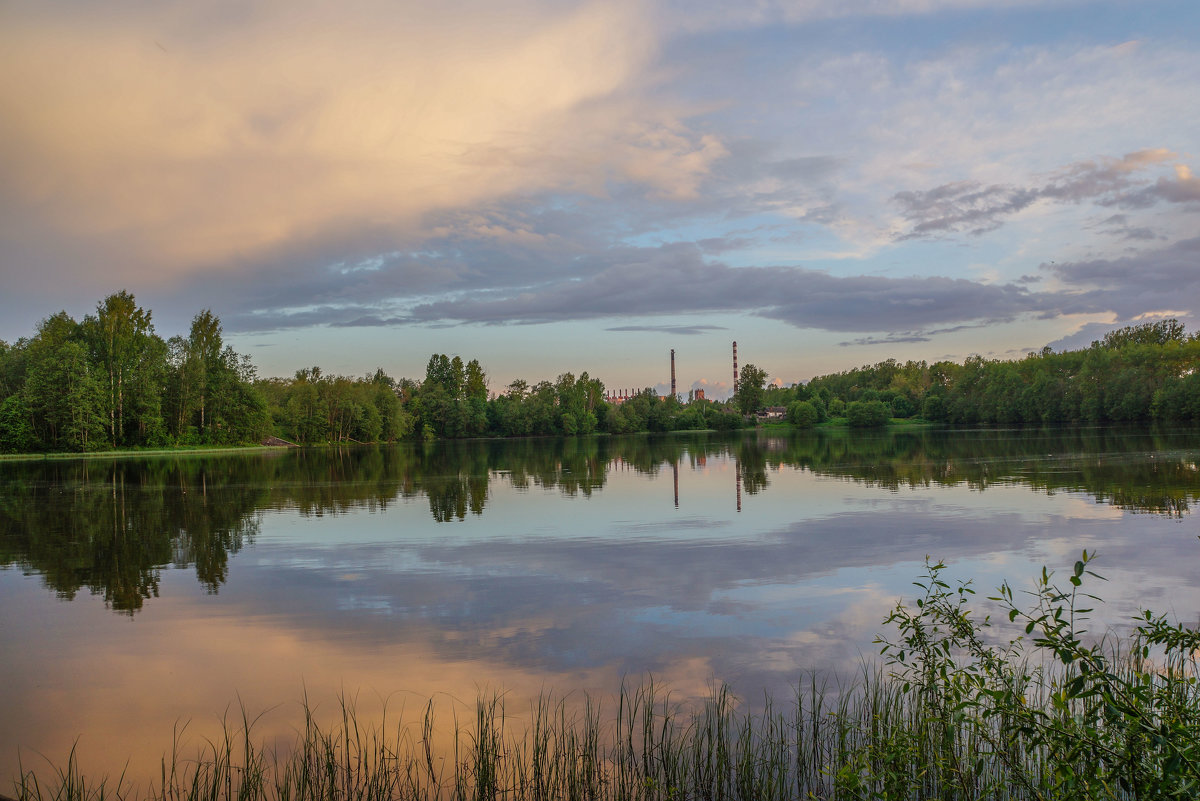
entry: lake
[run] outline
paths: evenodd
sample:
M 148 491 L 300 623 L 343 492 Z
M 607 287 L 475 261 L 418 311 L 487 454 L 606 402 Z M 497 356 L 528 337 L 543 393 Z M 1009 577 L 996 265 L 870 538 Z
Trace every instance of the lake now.
M 716 682 L 727 682 L 750 704 L 765 694 L 790 700 L 798 681 L 852 675 L 878 649 L 872 642 L 897 599 L 912 596 L 926 556 L 947 561 L 951 577 L 974 580 L 981 600 L 1005 578 L 1021 590 L 1043 566 L 1068 569 L 1083 548 L 1099 552 L 1095 570 L 1106 576 L 1092 631 L 1121 630 L 1136 611 L 1148 606 L 1194 626 L 1200 617 L 1200 544 L 1193 510 L 1200 499 L 1200 433 L 1093 428 L 1056 431 L 915 429 L 861 434 L 834 432 L 497 441 L 75 461 L 0 462 L 0 793 L 19 769 L 63 765 L 73 744 L 86 771 L 151 780 L 180 727 L 184 744 L 219 732 L 222 714 L 261 716 L 254 729 L 265 740 L 288 741 L 301 719 L 301 699 L 332 715 L 339 697 L 352 700 L 364 719 L 435 704 L 468 717 L 478 695 L 502 691 L 516 707 L 543 692 L 609 698 L 624 681 L 653 679 L 682 700 L 705 697 Z

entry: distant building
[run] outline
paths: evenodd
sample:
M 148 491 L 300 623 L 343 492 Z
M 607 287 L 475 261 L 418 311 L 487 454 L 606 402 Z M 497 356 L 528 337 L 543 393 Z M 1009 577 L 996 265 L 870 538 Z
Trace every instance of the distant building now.
M 705 400 L 705 393 L 704 389 L 700 388 L 694 391 L 694 398 L 697 400 Z

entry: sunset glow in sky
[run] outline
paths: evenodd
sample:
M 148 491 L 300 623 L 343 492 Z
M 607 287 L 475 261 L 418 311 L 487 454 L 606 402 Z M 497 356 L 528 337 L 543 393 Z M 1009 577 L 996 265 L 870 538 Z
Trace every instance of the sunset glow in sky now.
M 194 313 L 208 307 L 222 319 L 227 340 L 272 376 L 317 363 L 327 372 L 419 377 L 434 351 L 480 359 L 496 392 L 516 377 L 534 380 L 586 370 L 613 388 L 669 385 L 669 349 L 676 349 L 680 390 L 701 386 L 721 398 L 731 382 L 730 345 L 784 384 L 886 358 L 1019 357 L 1033 348 L 1084 345 L 1116 326 L 1173 316 L 1200 330 L 1200 5 L 1192 0 L 796 0 L 792 2 L 307 2 L 16 2 L 0 6 L 0 340 L 32 336 L 39 320 L 63 308 L 79 319 L 106 295 L 125 288 L 152 312 L 160 335 L 184 334 Z

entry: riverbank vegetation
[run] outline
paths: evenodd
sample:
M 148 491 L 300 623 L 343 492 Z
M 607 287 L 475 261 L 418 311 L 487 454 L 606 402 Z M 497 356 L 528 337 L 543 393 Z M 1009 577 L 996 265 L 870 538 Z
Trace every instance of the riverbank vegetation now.
M 123 291 L 106 298 L 79 323 L 62 311 L 41 321 L 34 337 L 0 345 L 0 453 L 91 451 L 253 443 L 275 436 L 291 444 L 392 442 L 405 439 L 549 436 L 692 430 L 733 430 L 779 419 L 801 429 L 821 425 L 875 428 L 900 421 L 923 420 L 937 423 L 1043 425 L 1110 422 L 1199 422 L 1200 413 L 1200 338 L 1172 319 L 1115 330 L 1085 350 L 1056 352 L 1046 349 L 1014 362 L 972 356 L 962 363 L 889 360 L 786 387 L 767 385 L 768 372 L 751 363 L 743 366 L 733 395 L 728 401 L 660 396 L 650 387 L 615 399 L 587 372 L 493 388 L 480 362 L 434 353 L 420 378 L 393 378 L 381 369 L 362 377 L 349 377 L 306 366 L 291 377 L 260 378 L 250 360 L 224 344 L 220 320 L 207 309 L 196 315 L 188 333 L 163 340 L 133 296 Z
M 899 363 L 893 360 L 815 378 L 799 387 L 767 389 L 766 402 L 774 406 L 808 402 L 815 406 L 819 423 L 822 409 L 831 415 L 849 411 L 853 404 L 883 404 L 892 418 L 922 417 L 930 421 L 957 424 L 1044 424 L 1157 421 L 1194 423 L 1200 420 L 1200 335 L 1188 335 L 1178 321 L 1172 319 L 1117 329 L 1083 350 L 1056 352 L 1047 348 L 1017 360 L 990 360 L 974 355 L 960 364 L 948 361 Z
M 676 702 L 651 681 L 624 691 L 611 703 L 544 696 L 526 710 L 507 709 L 503 694 L 482 697 L 466 723 L 455 714 L 447 745 L 437 745 L 444 717 L 431 701 L 417 720 L 389 724 L 360 722 L 346 701 L 338 725 L 321 725 L 308 708 L 294 744 L 277 749 L 258 744 L 251 715 L 244 714 L 195 754 L 177 739 L 155 787 L 141 789 L 80 774 L 73 753 L 59 769 L 24 771 L 13 788 L 19 801 L 119 798 L 190 799 L 734 799 L 1084 799 L 1194 798 L 1200 788 L 1200 702 L 1196 658 L 1200 633 L 1146 611 L 1128 636 L 1096 642 L 1086 631 L 1092 556 L 1085 551 L 1062 583 L 1045 570 L 1027 597 L 1004 584 L 990 600 L 1021 636 L 1001 645 L 975 610 L 975 593 L 969 582 L 952 585 L 942 564 L 927 563 L 915 600 L 896 604 L 880 640 L 884 662 L 849 685 L 804 681 L 785 710 L 768 699 L 751 707 L 721 686 L 700 706 Z

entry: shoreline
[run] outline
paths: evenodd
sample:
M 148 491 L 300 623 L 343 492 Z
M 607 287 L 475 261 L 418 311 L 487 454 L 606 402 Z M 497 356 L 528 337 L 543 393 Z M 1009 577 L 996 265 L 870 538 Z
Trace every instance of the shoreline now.
M 189 447 L 146 449 L 126 449 L 106 451 L 0 454 L 0 462 L 33 461 L 67 461 L 126 458 L 145 456 L 155 457 L 183 455 L 209 455 L 226 453 L 263 452 L 286 451 L 290 446 L 264 445 L 247 445 L 243 446 Z
M 641 431 L 617 434 L 601 431 L 578 435 L 542 434 L 519 436 L 486 436 L 422 440 L 402 439 L 389 442 L 324 442 L 286 445 L 260 444 L 233 446 L 191 446 L 174 448 L 124 449 L 102 451 L 0 454 L 0 462 L 61 461 L 95 460 L 148 457 L 213 455 L 237 453 L 278 452 L 299 449 L 317 449 L 351 447 L 378 447 L 408 443 L 418 445 L 436 442 L 489 442 L 557 439 L 578 440 L 598 438 L 642 436 L 671 436 L 744 434 L 756 432 L 781 434 L 804 433 L 875 433 L 902 430 L 948 429 L 966 431 L 1011 430 L 1042 431 L 1067 431 L 1085 429 L 1135 429 L 1151 432 L 1164 430 L 1193 430 L 1196 426 L 1149 421 L 1143 422 L 1074 422 L 1029 426 L 1017 424 L 982 424 L 956 425 L 916 418 L 894 418 L 885 425 L 873 427 L 851 427 L 842 416 L 808 427 L 799 427 L 784 421 L 773 421 L 737 429 L 675 429 L 661 432 Z

